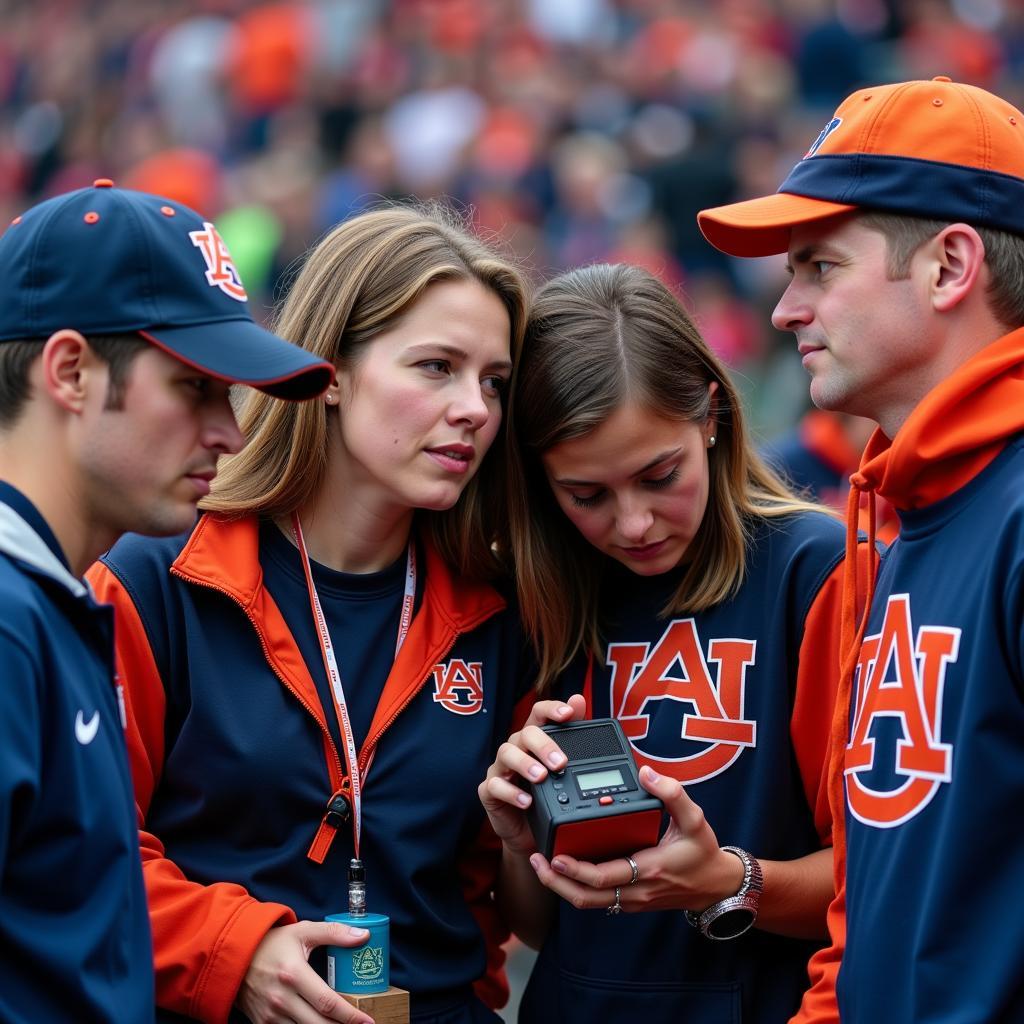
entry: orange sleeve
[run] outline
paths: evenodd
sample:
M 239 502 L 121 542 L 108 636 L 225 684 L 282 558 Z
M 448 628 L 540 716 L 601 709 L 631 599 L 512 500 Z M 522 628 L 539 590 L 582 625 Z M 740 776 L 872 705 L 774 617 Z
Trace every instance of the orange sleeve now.
M 839 1015 L 836 994 L 836 983 L 845 942 L 846 921 L 845 912 L 845 885 L 837 878 L 837 895 L 828 909 L 828 924 L 830 943 L 812 956 L 808 966 L 810 986 L 803 996 L 800 1008 L 788 1024 L 839 1024 Z
M 807 619 L 801 653 L 801 671 L 792 724 L 793 740 L 809 800 L 815 809 L 815 820 L 822 837 L 831 820 L 828 800 L 831 723 L 840 671 L 840 610 L 843 567 L 842 562 L 823 585 Z M 836 985 L 846 938 L 845 882 L 845 833 L 841 826 L 832 831 L 835 896 L 828 909 L 827 920 L 830 943 L 812 956 L 808 966 L 810 986 L 805 993 L 799 1010 L 789 1024 L 839 1024 Z M 808 649 L 808 664 L 818 675 L 818 699 L 823 701 L 820 709 L 813 708 L 813 678 L 804 685 L 804 649 Z M 842 808 L 845 802 L 841 791 L 842 773 L 831 783 L 840 787 L 835 806 Z M 867 559 L 867 543 L 860 543 L 857 552 L 858 559 Z M 828 700 L 821 699 L 826 690 Z
M 157 1005 L 206 1022 L 226 1022 L 257 945 L 273 925 L 294 923 L 295 914 L 285 905 L 257 902 L 242 886 L 232 883 L 201 884 L 190 881 L 165 854 L 160 838 L 145 829 L 147 811 L 160 778 L 165 755 L 165 691 L 136 605 L 115 575 L 103 563 L 97 563 L 86 573 L 99 601 L 114 605 L 116 667 L 123 694 L 126 717 L 126 738 L 136 800 L 141 858 L 153 934 Z
M 808 805 L 813 808 L 815 825 L 823 844 L 831 843 L 831 815 L 828 798 L 827 780 L 829 763 L 828 748 L 831 724 L 840 671 L 840 640 L 843 563 L 839 563 L 819 591 L 806 618 L 800 647 L 796 691 L 790 726 L 792 744 L 797 760 Z

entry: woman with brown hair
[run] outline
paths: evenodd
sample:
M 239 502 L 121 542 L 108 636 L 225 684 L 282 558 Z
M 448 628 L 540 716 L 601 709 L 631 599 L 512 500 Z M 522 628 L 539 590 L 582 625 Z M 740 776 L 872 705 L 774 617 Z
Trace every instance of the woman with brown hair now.
M 826 934 L 825 915 L 831 896 L 830 817 L 822 771 L 835 683 L 843 529 L 834 517 L 792 495 L 751 449 L 736 391 L 677 299 L 650 274 L 634 267 L 598 265 L 564 274 L 542 288 L 531 312 L 511 405 L 512 533 L 522 614 L 540 655 L 542 696 L 527 725 L 503 746 L 479 793 L 504 847 L 500 898 L 517 932 L 542 949 L 522 1004 L 520 1020 L 533 1024 L 633 1019 L 652 1024 L 686 1021 L 783 1022 L 799 1005 L 809 954 Z M 642 785 L 665 803 L 668 824 L 656 846 L 597 865 L 560 854 L 549 863 L 536 849 L 523 813 L 531 798 L 512 779 L 538 780 L 567 760 L 540 724 L 583 717 L 619 719 L 639 766 Z
M 323 918 L 346 909 L 347 870 L 354 855 L 365 865 L 368 911 L 390 917 L 391 983 L 411 991 L 412 1021 L 452 1024 L 497 1020 L 472 989 L 493 1005 L 501 997 L 484 976 L 501 936 L 487 900 L 498 861 L 479 836 L 484 820 L 473 790 L 510 727 L 524 649 L 517 620 L 492 584 L 498 570 L 492 546 L 504 508 L 502 440 L 505 391 L 521 346 L 526 293 L 519 271 L 450 216 L 405 207 L 366 213 L 336 227 L 309 253 L 276 320 L 278 333 L 336 365 L 336 377 L 321 400 L 299 406 L 252 393 L 239 415 L 249 445 L 224 465 L 191 533 L 166 543 L 127 538 L 93 568 L 98 595 L 117 606 L 118 651 L 155 949 L 158 1020 L 369 1022 L 321 978 L 324 945 L 355 945 L 365 938 Z

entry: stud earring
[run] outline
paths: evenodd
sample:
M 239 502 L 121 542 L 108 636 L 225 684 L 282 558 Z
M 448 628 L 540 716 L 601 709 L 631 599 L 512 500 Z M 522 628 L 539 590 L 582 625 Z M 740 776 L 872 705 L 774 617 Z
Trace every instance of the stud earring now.
M 325 396 L 325 400 L 328 405 L 332 405 L 335 403 L 336 399 L 333 394 L 328 394 Z
M 712 449 L 716 444 L 716 439 L 717 441 L 715 434 L 708 437 L 707 446 Z

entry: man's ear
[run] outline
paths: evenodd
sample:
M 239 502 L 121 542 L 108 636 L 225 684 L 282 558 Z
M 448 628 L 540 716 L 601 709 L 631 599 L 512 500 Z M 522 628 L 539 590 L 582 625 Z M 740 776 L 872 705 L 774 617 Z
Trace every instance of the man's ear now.
M 954 223 L 944 228 L 927 245 L 926 256 L 932 260 L 929 279 L 932 305 L 937 312 L 949 312 L 974 293 L 985 265 L 985 247 L 980 235 L 972 226 L 962 223 Z
M 82 412 L 90 387 L 96 387 L 99 382 L 97 373 L 101 363 L 81 333 L 70 329 L 62 329 L 50 336 L 43 348 L 40 367 L 42 389 L 61 407 L 70 412 Z

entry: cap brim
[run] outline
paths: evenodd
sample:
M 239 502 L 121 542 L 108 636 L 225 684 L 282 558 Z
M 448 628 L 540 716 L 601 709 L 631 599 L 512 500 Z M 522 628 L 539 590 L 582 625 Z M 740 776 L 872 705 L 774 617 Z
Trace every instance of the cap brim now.
M 282 399 L 303 400 L 316 397 L 324 392 L 333 378 L 334 368 L 331 364 L 265 330 L 248 318 L 219 321 L 198 325 L 151 328 L 139 331 L 149 341 L 175 358 L 212 376 L 227 381 L 249 385 Z
M 853 212 L 857 207 L 786 193 L 776 193 L 769 196 L 705 210 L 698 213 L 698 224 L 705 238 L 716 248 L 730 255 L 745 257 L 767 256 L 786 252 L 789 246 L 790 234 L 793 227 Z

